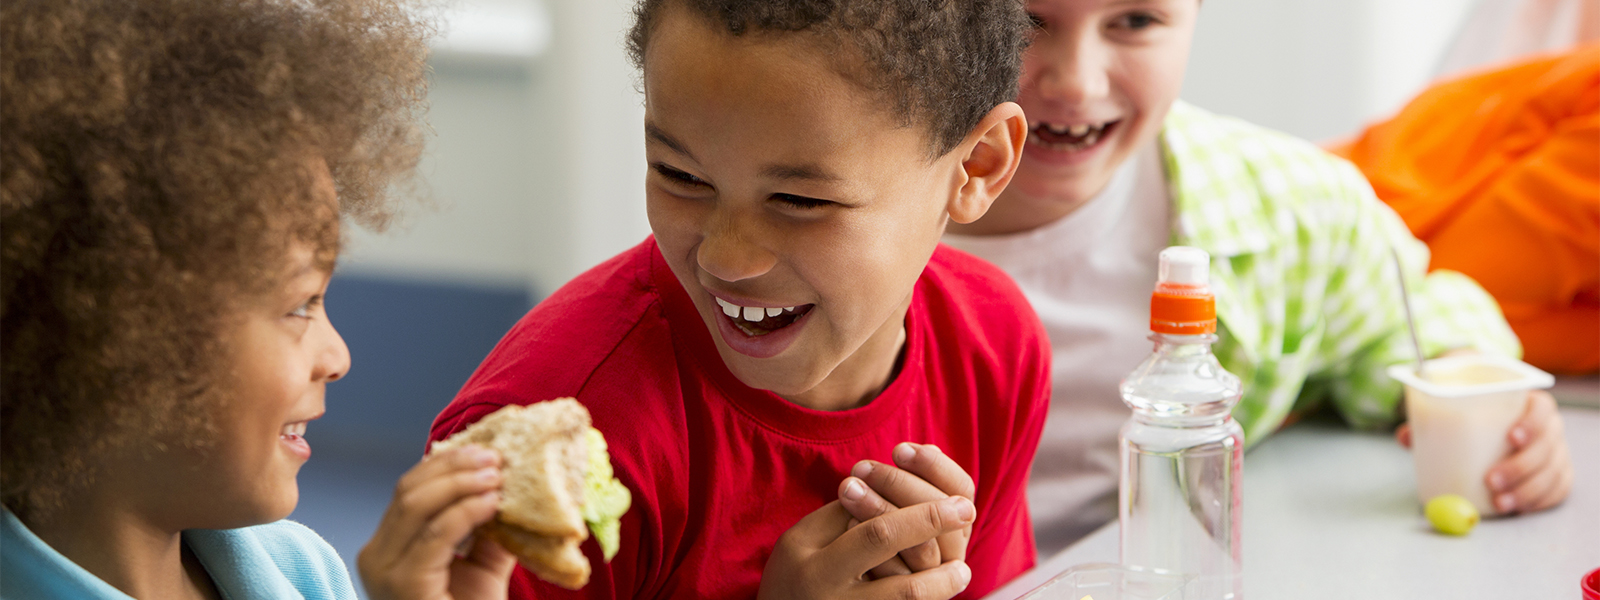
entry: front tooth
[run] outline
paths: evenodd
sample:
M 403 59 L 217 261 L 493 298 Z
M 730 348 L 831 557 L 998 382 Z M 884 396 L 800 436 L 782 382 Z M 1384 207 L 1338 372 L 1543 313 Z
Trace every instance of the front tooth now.
M 777 316 L 783 312 L 783 309 L 778 307 L 769 307 L 765 309 L 765 313 L 767 317 L 773 317 Z
M 1081 136 L 1087 134 L 1091 126 L 1084 124 L 1074 125 L 1069 128 L 1069 133 L 1074 136 Z
M 739 307 L 716 297 L 716 301 L 722 309 L 726 316 L 733 318 L 739 317 Z
M 762 320 L 764 317 L 764 310 L 758 307 L 743 307 L 743 316 L 746 321 L 756 322 Z

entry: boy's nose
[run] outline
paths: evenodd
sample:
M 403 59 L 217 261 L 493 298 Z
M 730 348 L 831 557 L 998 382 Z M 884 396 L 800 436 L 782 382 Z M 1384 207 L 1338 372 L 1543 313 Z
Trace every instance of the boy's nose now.
M 330 321 L 325 320 L 321 322 L 325 329 L 321 346 L 318 351 L 312 375 L 314 381 L 329 382 L 335 381 L 347 374 L 351 366 L 351 357 L 348 347 L 342 337 L 333 326 Z
M 721 280 L 731 282 L 757 277 L 770 271 L 776 264 L 776 256 L 757 241 L 760 235 L 735 215 L 722 215 L 712 219 L 697 250 L 696 256 L 699 266 L 709 274 Z
M 1035 90 L 1043 99 L 1068 104 L 1076 104 L 1107 96 L 1110 90 L 1105 53 L 1091 41 L 1065 46 L 1037 49 L 1042 55 L 1037 63 L 1044 66 L 1035 79 Z

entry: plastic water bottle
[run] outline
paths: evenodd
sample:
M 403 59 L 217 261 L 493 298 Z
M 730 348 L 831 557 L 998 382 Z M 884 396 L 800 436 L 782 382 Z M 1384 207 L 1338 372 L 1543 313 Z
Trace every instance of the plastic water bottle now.
M 1196 598 L 1237 600 L 1242 597 L 1241 512 L 1242 429 L 1230 414 L 1242 393 L 1240 380 L 1222 368 L 1210 350 L 1216 340 L 1214 299 L 1209 287 L 1209 256 L 1205 251 L 1188 247 L 1170 247 L 1160 253 L 1159 280 L 1151 301 L 1151 327 L 1154 352 L 1120 383 L 1121 396 L 1134 413 L 1120 433 L 1121 467 L 1119 498 L 1121 563 L 1194 578 L 1186 589 Z

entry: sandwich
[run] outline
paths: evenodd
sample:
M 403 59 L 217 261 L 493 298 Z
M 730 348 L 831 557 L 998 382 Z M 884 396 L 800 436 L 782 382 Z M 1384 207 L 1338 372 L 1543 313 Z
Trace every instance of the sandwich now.
M 498 513 L 494 520 L 478 529 L 479 534 L 490 538 L 518 557 L 520 563 L 541 579 L 573 591 L 587 584 L 592 568 L 578 546 L 592 534 L 608 563 L 619 549 L 620 519 L 632 502 L 628 489 L 614 477 L 604 437 L 592 426 L 589 412 L 575 399 L 567 398 L 520 406 L 508 406 L 490 414 L 456 434 L 433 445 L 433 453 L 471 444 L 492 448 L 501 455 L 504 476 Z

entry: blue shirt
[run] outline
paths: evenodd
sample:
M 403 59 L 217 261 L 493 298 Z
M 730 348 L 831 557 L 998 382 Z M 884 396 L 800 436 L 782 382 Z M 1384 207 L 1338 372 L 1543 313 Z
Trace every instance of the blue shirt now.
M 295 522 L 284 520 L 263 525 L 229 530 L 186 530 L 181 538 L 205 568 L 224 598 L 232 600 L 357 600 L 348 571 L 334 549 L 309 528 Z M 59 554 L 30 531 L 7 509 L 0 530 L 0 600 L 86 599 L 130 600 L 128 596 Z

